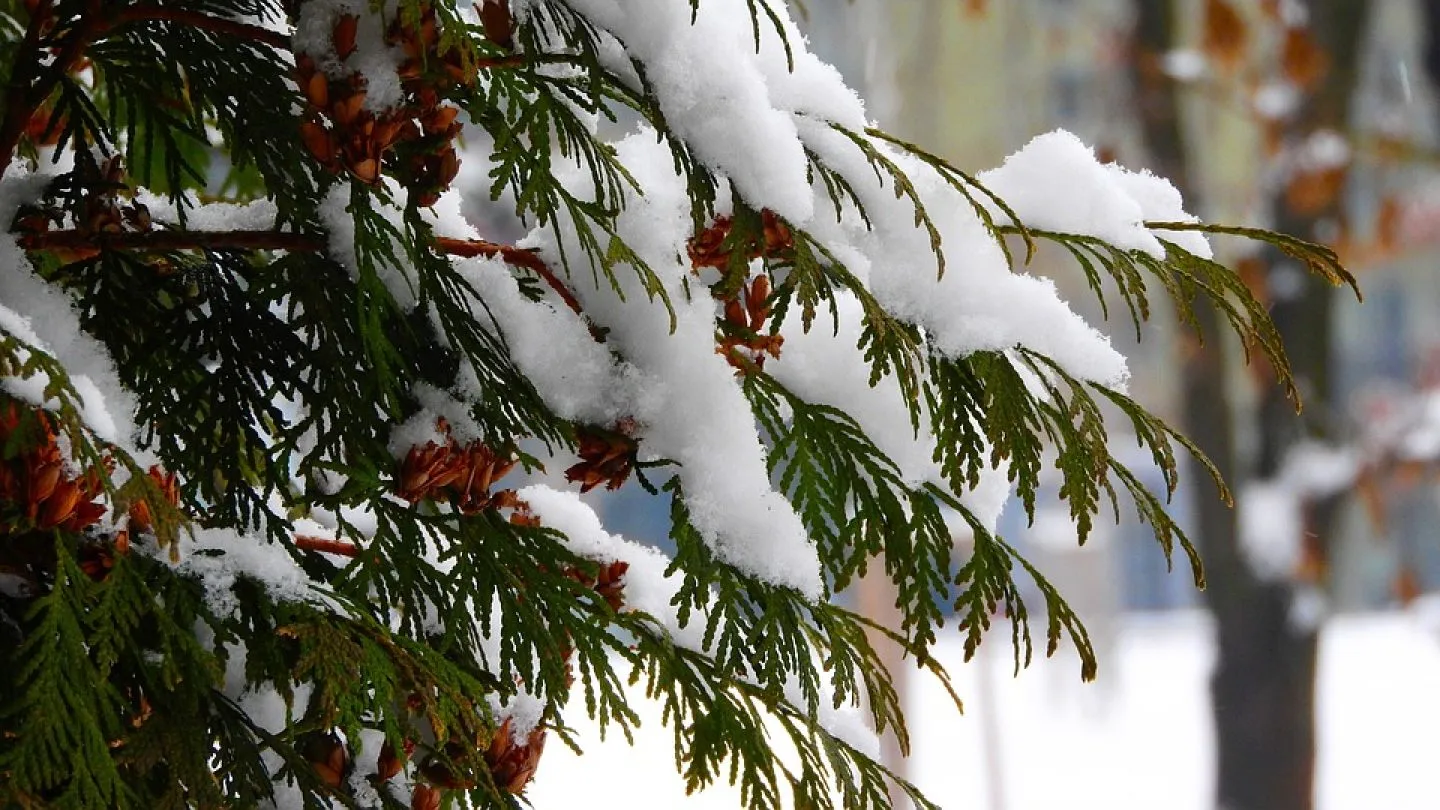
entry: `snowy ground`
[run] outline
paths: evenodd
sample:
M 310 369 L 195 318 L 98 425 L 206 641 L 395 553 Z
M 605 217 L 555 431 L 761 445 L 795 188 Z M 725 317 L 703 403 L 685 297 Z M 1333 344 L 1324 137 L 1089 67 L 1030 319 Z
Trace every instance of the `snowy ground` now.
M 966 715 L 957 717 L 939 687 L 921 681 L 913 692 L 911 713 L 916 745 L 910 774 L 941 807 L 963 810 L 1211 810 L 1213 763 L 1205 684 L 1212 655 L 1206 619 L 1198 613 L 1129 618 L 1121 624 L 1116 648 L 1104 657 L 1099 684 L 1081 686 L 1073 661 L 1042 662 L 1012 680 L 1004 646 L 993 643 L 986 661 L 968 666 L 958 664 L 958 644 L 941 650 L 966 704 Z M 1318 810 L 1419 810 L 1440 807 L 1440 768 L 1435 767 L 1435 735 L 1440 726 L 1440 634 L 1406 614 L 1336 618 L 1327 626 L 1321 644 Z M 670 763 L 670 735 L 658 728 L 658 714 L 649 711 L 650 722 L 632 750 L 618 737 L 602 745 L 594 735 L 584 735 L 587 754 L 579 759 L 559 743 L 549 746 L 530 797 L 539 810 L 566 808 L 739 808 L 736 792 L 717 787 L 687 800 Z M 995 794 L 988 791 L 986 775 L 996 769 L 1005 775 Z M 998 744 L 982 743 L 991 727 L 998 728 Z M 988 667 L 992 678 L 982 679 L 980 666 Z

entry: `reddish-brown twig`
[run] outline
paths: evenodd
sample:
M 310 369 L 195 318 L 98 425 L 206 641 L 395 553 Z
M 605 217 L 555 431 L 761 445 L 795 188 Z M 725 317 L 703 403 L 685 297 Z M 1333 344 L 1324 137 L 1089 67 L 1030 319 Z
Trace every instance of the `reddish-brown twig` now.
M 353 558 L 359 554 L 360 549 L 355 545 L 341 540 L 302 535 L 297 535 L 294 539 L 295 546 L 303 550 L 323 552 Z
M 582 315 L 582 306 L 564 283 L 534 251 L 483 240 L 464 240 L 439 237 L 435 240 L 438 247 L 447 254 L 464 257 L 480 256 L 501 258 L 507 263 L 530 270 L 547 283 L 572 311 Z
M 17 241 L 26 250 L 107 250 L 172 251 L 201 249 L 280 250 L 295 252 L 319 252 L 326 249 L 327 241 L 323 236 L 273 231 L 203 231 L 157 230 L 140 232 L 90 233 L 73 230 L 56 230 L 22 234 Z M 445 254 L 462 257 L 498 257 L 507 263 L 536 273 L 576 314 L 583 314 L 580 302 L 548 265 L 533 251 L 487 240 L 438 237 L 435 241 L 436 248 Z

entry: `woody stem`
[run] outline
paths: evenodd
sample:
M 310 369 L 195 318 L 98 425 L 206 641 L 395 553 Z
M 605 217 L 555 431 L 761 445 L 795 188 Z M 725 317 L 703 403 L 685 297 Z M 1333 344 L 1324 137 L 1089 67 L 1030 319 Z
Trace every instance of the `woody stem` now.
M 353 558 L 357 556 L 360 550 L 356 545 L 344 541 L 303 535 L 297 535 L 294 539 L 295 546 L 300 549 L 311 551 L 324 552 Z
M 197 250 L 281 250 L 291 252 L 324 252 L 328 246 L 327 239 L 318 235 L 272 231 L 194 231 L 164 230 L 112 233 L 61 230 L 24 233 L 17 240 L 21 247 L 32 251 L 89 249 L 96 250 L 166 251 Z M 440 252 L 459 257 L 494 257 L 537 274 L 576 314 L 583 314 L 579 301 L 549 266 L 531 250 L 485 240 L 437 237 L 434 244 Z

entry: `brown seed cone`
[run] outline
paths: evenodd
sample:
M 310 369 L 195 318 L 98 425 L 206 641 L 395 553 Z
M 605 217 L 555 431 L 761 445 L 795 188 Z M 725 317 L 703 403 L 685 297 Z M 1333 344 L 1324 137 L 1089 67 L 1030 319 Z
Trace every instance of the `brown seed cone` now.
M 411 810 L 439 810 L 443 797 L 443 793 L 440 789 L 424 784 L 417 784 L 412 793 Z
M 483 29 L 486 37 L 497 45 L 507 50 L 513 49 L 514 23 L 507 0 L 481 0 L 479 10 Z
M 314 733 L 306 736 L 300 747 L 302 755 L 310 763 L 321 781 L 333 788 L 337 788 L 343 783 L 349 763 L 349 757 L 343 742 L 334 733 Z
M 413 753 L 416 743 L 412 740 L 405 740 L 401 752 L 397 752 L 387 739 L 382 746 L 378 756 L 376 775 L 380 781 L 387 781 L 391 779 L 402 771 L 406 762 Z
M 536 728 L 527 735 L 523 743 L 518 743 L 513 739 L 511 721 L 507 718 L 497 730 L 485 754 L 485 758 L 497 787 L 512 794 L 520 794 L 535 776 L 544 747 L 546 735 L 544 728 Z
M 332 32 L 332 41 L 337 56 L 342 61 L 348 58 L 356 49 L 356 40 L 359 18 L 353 15 L 343 15 L 338 19 Z

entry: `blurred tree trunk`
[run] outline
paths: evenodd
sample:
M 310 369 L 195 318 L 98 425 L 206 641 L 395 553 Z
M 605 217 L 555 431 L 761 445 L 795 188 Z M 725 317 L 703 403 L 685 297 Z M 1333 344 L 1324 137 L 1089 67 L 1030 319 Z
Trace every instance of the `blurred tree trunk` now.
M 1246 601 L 1229 606 L 1238 613 L 1222 629 L 1220 664 L 1213 680 L 1216 704 L 1234 703 L 1227 735 L 1252 735 L 1222 768 L 1252 773 L 1258 769 L 1244 758 L 1268 754 L 1284 767 L 1283 775 L 1255 775 L 1266 783 L 1260 792 L 1237 792 L 1229 805 L 1240 810 L 1267 808 L 1309 808 L 1313 806 L 1315 716 L 1314 699 L 1319 627 L 1312 621 L 1296 618 L 1294 587 L 1281 583 L 1257 584 Z M 1323 436 L 1332 420 L 1333 308 L 1336 291 L 1289 260 L 1272 255 L 1267 273 L 1272 316 L 1283 339 L 1309 418 L 1301 420 L 1277 385 L 1268 386 L 1262 397 L 1257 475 L 1261 480 L 1277 478 L 1293 445 L 1308 435 Z M 1315 0 L 1310 3 L 1309 33 L 1330 64 L 1326 76 L 1289 123 L 1285 142 L 1293 148 L 1319 132 L 1346 132 L 1370 8 L 1369 0 Z M 1309 240 L 1332 238 L 1343 228 L 1345 189 L 1344 183 L 1325 204 L 1301 210 L 1289 204 L 1285 192 L 1277 193 L 1273 205 L 1275 229 Z M 1330 497 L 1303 503 L 1305 541 L 1319 557 L 1318 571 L 1323 571 L 1336 524 L 1339 498 Z
M 1428 34 L 1424 54 L 1424 66 L 1431 85 L 1432 92 L 1440 100 L 1440 0 L 1421 0 L 1420 4 L 1424 18 L 1424 28 Z
M 1242 557 L 1235 515 L 1215 498 L 1198 498 L 1198 536 L 1208 575 L 1207 603 L 1216 620 L 1217 660 L 1211 683 L 1217 746 L 1217 805 L 1228 810 L 1311 810 L 1314 804 L 1316 628 L 1293 620 L 1294 585 L 1258 579 Z M 1162 71 L 1163 54 L 1177 46 L 1176 2 L 1135 0 L 1136 24 L 1133 66 L 1138 116 L 1153 170 L 1172 179 L 1195 211 L 1199 208 L 1193 174 L 1200 169 L 1185 147 L 1177 85 Z M 1274 315 L 1312 413 L 1326 413 L 1329 390 L 1331 290 L 1293 265 L 1275 260 L 1270 268 L 1271 290 L 1290 290 L 1292 294 L 1272 297 Z M 1226 359 L 1216 311 L 1203 305 L 1196 311 L 1206 344 L 1187 343 L 1182 369 L 1184 418 L 1188 432 L 1229 481 L 1237 485 L 1232 411 L 1227 393 Z M 1323 128 L 1344 131 L 1368 3 L 1361 0 L 1318 0 L 1310 4 L 1311 34 L 1329 57 L 1330 70 L 1322 87 L 1307 101 L 1287 133 L 1292 144 Z M 1259 413 L 1261 444 L 1256 475 L 1262 479 L 1276 476 L 1288 450 L 1305 431 L 1279 387 L 1268 386 Z M 1303 215 L 1287 210 L 1283 193 L 1274 204 L 1277 229 L 1315 240 L 1318 228 L 1339 218 L 1341 197 Z M 1322 540 L 1329 536 L 1334 504 L 1308 504 L 1306 528 Z

